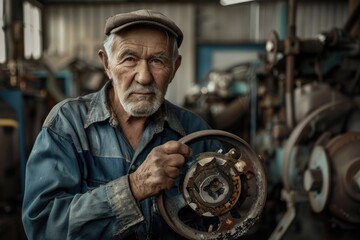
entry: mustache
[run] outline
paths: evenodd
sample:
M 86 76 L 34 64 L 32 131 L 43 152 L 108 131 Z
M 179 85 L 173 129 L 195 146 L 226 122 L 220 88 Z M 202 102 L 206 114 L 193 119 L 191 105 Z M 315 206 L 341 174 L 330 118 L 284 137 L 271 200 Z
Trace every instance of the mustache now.
M 134 84 L 130 86 L 130 88 L 125 91 L 125 96 L 128 96 L 132 94 L 133 93 L 141 93 L 143 94 L 156 93 L 157 89 L 152 85 L 149 85 L 145 86 L 137 84 Z

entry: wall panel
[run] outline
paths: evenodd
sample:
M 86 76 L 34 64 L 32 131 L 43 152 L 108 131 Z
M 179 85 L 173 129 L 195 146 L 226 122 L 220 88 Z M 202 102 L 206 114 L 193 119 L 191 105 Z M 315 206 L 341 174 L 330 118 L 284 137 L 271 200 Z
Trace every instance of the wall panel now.
M 280 31 L 287 23 L 281 22 L 283 11 L 283 7 L 286 2 L 275 1 L 271 2 L 255 2 L 225 6 L 225 7 L 212 4 L 202 6 L 197 17 L 199 29 L 198 30 L 199 35 L 198 38 L 199 42 L 257 42 L 265 41 L 272 30 Z M 325 30 L 329 30 L 334 27 L 342 27 L 348 16 L 348 5 L 345 1 L 337 2 L 332 1 L 330 2 L 305 1 L 307 2 L 298 1 L 298 6 L 296 14 L 297 34 L 300 38 L 315 38 L 319 32 Z

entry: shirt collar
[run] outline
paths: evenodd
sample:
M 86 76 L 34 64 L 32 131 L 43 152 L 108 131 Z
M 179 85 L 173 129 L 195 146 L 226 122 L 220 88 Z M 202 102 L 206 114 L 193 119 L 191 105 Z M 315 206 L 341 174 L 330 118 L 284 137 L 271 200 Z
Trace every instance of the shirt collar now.
M 92 99 L 90 103 L 89 111 L 85 122 L 84 127 L 85 128 L 89 127 L 92 123 L 103 121 L 109 118 L 111 113 L 109 105 L 107 99 L 107 95 L 108 91 L 112 86 L 112 81 L 110 80 L 97 92 L 89 95 Z

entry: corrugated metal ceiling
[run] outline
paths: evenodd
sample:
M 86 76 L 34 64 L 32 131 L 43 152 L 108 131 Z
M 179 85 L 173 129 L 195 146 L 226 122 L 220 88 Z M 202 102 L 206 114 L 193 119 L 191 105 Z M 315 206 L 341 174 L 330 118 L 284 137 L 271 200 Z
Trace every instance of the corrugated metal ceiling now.
M 93 4 L 118 3 L 122 2 L 127 3 L 181 3 L 213 3 L 219 3 L 220 5 L 220 0 L 36 0 L 39 2 L 43 4 L 75 4 Z M 303 2 L 307 1 L 312 2 L 347 2 L 350 0 L 297 0 Z M 254 1 L 261 2 L 275 2 L 286 1 L 284 0 L 256 0 Z

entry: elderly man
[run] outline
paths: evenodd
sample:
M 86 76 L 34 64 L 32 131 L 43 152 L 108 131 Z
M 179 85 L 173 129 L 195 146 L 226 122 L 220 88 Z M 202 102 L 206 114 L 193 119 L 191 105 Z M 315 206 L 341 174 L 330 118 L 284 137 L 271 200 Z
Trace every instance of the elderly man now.
M 105 32 L 108 37 L 104 43 L 104 51 L 100 50 L 99 55 L 109 80 L 100 91 L 81 97 L 65 100 L 59 103 L 51 110 L 35 143 L 27 164 L 23 211 L 24 228 L 29 239 L 173 239 L 180 238 L 165 222 L 159 213 L 155 199 L 163 191 L 177 190 L 179 176 L 183 175 L 193 153 L 201 152 L 211 148 L 210 143 L 199 143 L 192 148 L 176 141 L 187 134 L 209 128 L 204 121 L 192 113 L 163 100 L 168 87 L 181 63 L 181 58 L 178 51 L 183 39 L 183 34 L 173 21 L 160 13 L 149 10 L 140 10 L 135 12 L 119 14 L 111 17 L 106 21 Z M 197 225 L 198 221 L 190 217 L 186 222 Z

